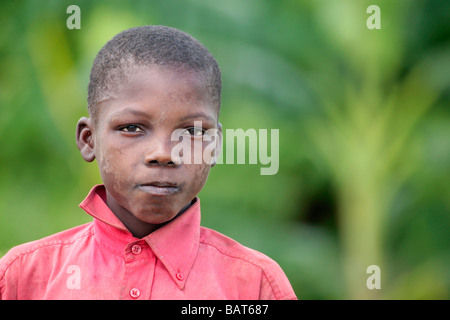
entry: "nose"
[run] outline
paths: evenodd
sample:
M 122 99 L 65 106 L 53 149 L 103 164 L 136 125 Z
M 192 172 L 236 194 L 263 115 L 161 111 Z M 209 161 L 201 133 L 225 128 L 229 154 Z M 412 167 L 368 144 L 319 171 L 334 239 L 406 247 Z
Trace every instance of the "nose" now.
M 172 159 L 172 142 L 168 139 L 154 136 L 149 143 L 146 154 L 144 160 L 146 165 L 149 166 L 175 167 L 178 166 L 178 161 Z

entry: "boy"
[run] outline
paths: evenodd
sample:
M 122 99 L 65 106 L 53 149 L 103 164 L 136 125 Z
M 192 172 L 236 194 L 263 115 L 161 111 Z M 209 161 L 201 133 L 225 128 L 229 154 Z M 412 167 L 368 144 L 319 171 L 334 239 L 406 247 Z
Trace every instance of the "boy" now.
M 290 284 L 280 267 L 265 255 L 245 247 L 217 232 L 200 226 L 200 200 L 196 197 L 205 183 L 217 155 L 214 148 L 211 152 L 203 152 L 209 145 L 205 136 L 207 132 L 217 132 L 215 146 L 220 147 L 221 129 L 218 119 L 221 89 L 221 75 L 216 61 L 206 48 L 190 36 L 176 29 L 160 26 L 144 26 L 123 31 L 112 39 L 100 50 L 93 64 L 88 91 L 88 109 L 90 118 L 81 118 L 77 124 L 76 137 L 77 145 L 84 160 L 90 162 L 97 159 L 103 185 L 95 186 L 79 206 L 94 218 L 93 222 L 32 242 L 13 248 L 0 261 L 0 299 L 297 299 Z M 181 152 L 174 153 L 173 148 L 181 142 L 173 137 L 174 131 L 183 139 Z M 194 158 L 201 152 L 202 161 L 189 161 L 187 154 Z M 201 142 L 201 151 L 190 147 Z

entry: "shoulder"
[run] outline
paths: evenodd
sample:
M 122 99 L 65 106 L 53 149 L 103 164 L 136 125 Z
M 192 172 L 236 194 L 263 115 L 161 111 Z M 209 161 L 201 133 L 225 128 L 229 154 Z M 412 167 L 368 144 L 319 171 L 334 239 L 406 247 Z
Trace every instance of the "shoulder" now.
M 4 256 L 0 258 L 0 279 L 9 267 L 17 261 L 27 257 L 28 256 L 32 256 L 39 255 L 44 250 L 53 250 L 56 248 L 72 244 L 91 235 L 93 231 L 92 224 L 91 222 L 66 230 L 62 231 L 52 235 L 33 241 L 18 245 L 9 250 Z
M 236 259 L 240 259 L 252 264 L 262 269 L 272 266 L 277 263 L 276 262 L 264 254 L 260 252 L 245 246 L 223 234 L 211 229 L 205 227 L 201 227 L 200 243 L 211 247 L 218 251 L 219 253 Z
M 295 294 L 284 272 L 281 268 L 278 263 L 266 255 L 260 252 L 245 246 L 234 240 L 212 229 L 201 227 L 200 238 L 200 244 L 206 246 L 218 252 L 218 254 L 226 256 L 233 260 L 237 260 L 241 263 L 251 265 L 262 273 L 261 286 L 269 292 L 267 298 L 284 299 L 296 299 Z M 264 298 L 264 292 L 260 293 Z

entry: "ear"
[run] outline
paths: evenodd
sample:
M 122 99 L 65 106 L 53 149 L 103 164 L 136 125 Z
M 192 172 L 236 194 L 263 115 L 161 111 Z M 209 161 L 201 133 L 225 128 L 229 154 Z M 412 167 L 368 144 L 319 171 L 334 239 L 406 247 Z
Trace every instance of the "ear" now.
M 216 144 L 216 148 L 214 154 L 214 158 L 213 158 L 211 167 L 214 167 L 217 162 L 217 160 L 219 157 L 220 153 L 222 149 L 222 143 L 223 139 L 222 126 L 220 122 L 218 124 L 218 130 L 217 134 L 218 136 L 218 140 Z
M 83 117 L 78 121 L 76 131 L 76 143 L 79 150 L 84 160 L 88 162 L 92 162 L 95 159 L 94 142 L 92 127 L 92 122 L 90 118 Z

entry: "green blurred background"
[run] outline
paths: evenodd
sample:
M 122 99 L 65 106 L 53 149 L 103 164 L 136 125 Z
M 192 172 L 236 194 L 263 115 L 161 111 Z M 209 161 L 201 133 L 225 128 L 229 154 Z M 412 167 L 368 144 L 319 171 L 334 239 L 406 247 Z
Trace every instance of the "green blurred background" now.
M 75 126 L 78 119 L 86 114 L 86 99 L 90 68 L 97 51 L 113 36 L 126 28 L 148 24 L 161 24 L 180 28 L 203 42 L 217 58 L 223 72 L 223 100 L 220 120 L 225 128 L 280 129 L 280 166 L 277 175 L 260 176 L 260 165 L 216 165 L 200 195 L 202 203 L 202 223 L 270 256 L 282 266 L 300 299 L 448 299 L 450 286 L 450 13 L 450 2 L 445 0 L 327 0 L 119 1 L 31 1 L 2 1 L 0 7 L 0 256 L 13 246 L 87 222 L 92 218 L 77 207 L 94 184 L 101 183 L 96 164 L 84 163 L 75 145 Z M 73 3 L 81 8 L 81 30 L 68 30 L 66 8 Z M 369 30 L 366 25 L 368 5 L 378 5 L 381 10 L 381 30 Z M 381 289 L 369 290 L 366 285 L 368 265 L 378 265 L 381 270 Z

